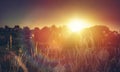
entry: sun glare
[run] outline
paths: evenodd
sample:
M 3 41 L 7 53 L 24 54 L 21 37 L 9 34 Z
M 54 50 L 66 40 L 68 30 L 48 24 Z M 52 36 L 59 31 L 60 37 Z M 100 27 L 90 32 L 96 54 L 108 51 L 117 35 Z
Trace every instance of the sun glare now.
M 68 28 L 73 32 L 77 32 L 83 30 L 85 28 L 90 27 L 90 23 L 89 25 L 86 21 L 77 19 L 73 19 L 73 21 L 72 19 L 68 25 Z

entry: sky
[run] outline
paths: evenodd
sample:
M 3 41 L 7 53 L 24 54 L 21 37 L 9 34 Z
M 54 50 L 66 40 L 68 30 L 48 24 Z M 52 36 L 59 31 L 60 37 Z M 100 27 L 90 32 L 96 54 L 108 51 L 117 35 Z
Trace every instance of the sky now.
M 29 26 L 29 27 L 33 28 L 37 26 L 40 27 L 48 25 L 53 25 L 51 24 L 60 25 L 67 24 L 70 20 L 74 18 L 78 18 L 86 20 L 93 24 L 102 24 L 110 26 L 114 28 L 115 28 L 119 29 L 120 25 L 120 8 L 119 10 L 120 5 L 120 1 L 118 0 L 0 0 L 0 27 L 7 25 L 12 27 L 15 25 L 20 25 L 21 27 L 25 26 Z

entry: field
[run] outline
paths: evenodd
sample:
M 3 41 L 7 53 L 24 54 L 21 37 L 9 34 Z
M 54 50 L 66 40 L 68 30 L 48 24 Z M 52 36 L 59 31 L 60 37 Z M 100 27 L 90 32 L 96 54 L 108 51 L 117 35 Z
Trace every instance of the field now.
M 6 27 L 4 28 L 0 28 L 0 72 L 120 72 L 120 35 L 117 31 L 113 31 L 108 28 L 108 27 L 100 25 L 95 25 L 97 26 L 89 27 L 77 32 L 70 32 L 65 26 L 61 27 L 52 26 L 50 27 L 44 27 L 41 29 L 37 28 L 37 27 L 31 30 L 29 27 L 24 27 L 23 29 L 18 26 L 16 26 L 13 28 Z

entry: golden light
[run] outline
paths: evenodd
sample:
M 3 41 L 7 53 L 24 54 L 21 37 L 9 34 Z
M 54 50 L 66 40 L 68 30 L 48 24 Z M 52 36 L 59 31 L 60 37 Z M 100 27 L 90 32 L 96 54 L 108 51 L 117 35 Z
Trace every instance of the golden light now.
M 72 19 L 68 25 L 68 28 L 73 32 L 77 32 L 83 30 L 83 29 L 91 26 L 88 22 L 87 24 L 87 21 L 80 19 L 81 20 L 77 19 L 73 19 L 73 21 Z

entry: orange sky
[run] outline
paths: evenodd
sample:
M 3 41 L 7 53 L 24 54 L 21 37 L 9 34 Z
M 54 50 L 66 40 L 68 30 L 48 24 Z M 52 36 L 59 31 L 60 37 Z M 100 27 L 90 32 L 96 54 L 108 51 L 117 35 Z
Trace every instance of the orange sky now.
M 96 24 L 103 24 L 111 26 L 117 28 L 120 24 L 120 12 L 119 8 L 120 6 L 120 2 L 115 0 L 96 0 L 34 0 L 28 1 L 30 2 L 24 0 L 18 1 L 12 0 L 14 1 L 2 1 L 0 2 L 1 6 L 0 9 L 2 9 L 0 13 L 1 14 L 0 21 L 0 26 L 8 25 L 11 26 L 17 25 L 24 26 L 28 26 L 32 28 L 38 26 L 42 27 L 43 26 L 55 24 L 56 25 L 60 25 L 69 23 L 69 20 L 76 17 L 81 19 L 85 19 L 90 21 L 91 23 Z

